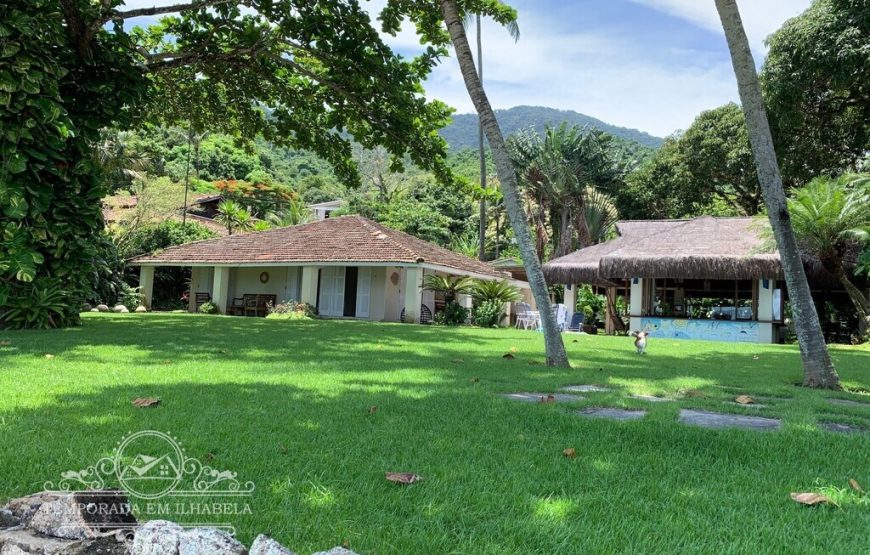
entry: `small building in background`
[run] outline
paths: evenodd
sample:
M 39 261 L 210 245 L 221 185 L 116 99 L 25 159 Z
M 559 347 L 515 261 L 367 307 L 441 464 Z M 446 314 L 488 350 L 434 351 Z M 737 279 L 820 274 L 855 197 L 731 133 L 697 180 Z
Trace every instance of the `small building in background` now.
M 343 207 L 344 201 L 340 199 L 335 199 L 337 200 L 328 201 L 309 205 L 315 220 L 316 221 L 321 221 L 329 218 L 331 213 Z

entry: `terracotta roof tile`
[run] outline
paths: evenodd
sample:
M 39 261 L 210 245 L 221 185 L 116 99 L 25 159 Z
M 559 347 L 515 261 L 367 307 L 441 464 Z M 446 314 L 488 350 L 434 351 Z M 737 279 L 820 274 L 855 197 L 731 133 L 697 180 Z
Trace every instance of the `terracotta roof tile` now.
M 238 234 L 171 247 L 157 253 L 136 257 L 130 263 L 151 265 L 192 263 L 201 264 L 248 264 L 253 262 L 274 263 L 362 262 L 407 264 L 412 263 L 426 263 L 501 278 L 510 276 L 486 263 L 470 258 L 356 215 L 350 215 L 299 225 L 264 231 Z

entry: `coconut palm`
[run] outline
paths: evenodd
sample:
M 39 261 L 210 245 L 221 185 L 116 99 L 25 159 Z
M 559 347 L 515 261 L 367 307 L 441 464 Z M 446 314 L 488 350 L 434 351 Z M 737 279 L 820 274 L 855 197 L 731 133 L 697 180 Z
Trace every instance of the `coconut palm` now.
M 548 307 L 550 303 L 546 282 L 541 269 L 540 261 L 535 251 L 527 225 L 516 174 L 501 131 L 491 106 L 475 69 L 473 57 L 455 0 L 440 0 L 441 11 L 453 44 L 467 90 L 479 116 L 492 152 L 506 209 L 537 306 Z M 566 350 L 551 310 L 540 310 L 545 340 L 547 365 L 569 367 Z
M 465 276 L 453 278 L 449 276 L 431 274 L 425 276 L 423 282 L 423 289 L 430 291 L 443 293 L 447 304 L 455 302 L 459 294 L 466 294 L 470 292 L 474 283 L 472 278 Z
M 850 272 L 844 267 L 844 254 L 857 249 L 870 241 L 870 189 L 861 185 L 857 179 L 847 176 L 837 179 L 817 178 L 804 187 L 795 191 L 788 203 L 792 224 L 799 243 L 803 251 L 817 258 L 825 269 L 837 278 L 851 299 L 858 313 L 860 335 L 865 336 L 870 328 L 870 302 L 865 294 L 850 280 Z
M 480 205 L 479 213 L 478 256 L 480 260 L 486 260 L 486 234 L 487 222 L 486 197 L 482 196 L 479 201 Z M 486 167 L 484 141 L 484 131 L 482 121 L 479 121 L 479 162 L 480 184 L 481 189 L 485 191 L 487 187 Z M 483 58 L 481 18 L 480 14 L 475 14 L 476 40 L 478 68 L 478 78 L 483 84 Z M 515 43 L 519 40 L 520 32 L 516 21 L 511 21 L 505 26 Z M 466 27 L 470 24 L 470 14 L 467 14 L 462 24 Z
M 773 232 L 779 252 L 793 312 L 796 332 L 801 352 L 804 374 L 804 385 L 809 387 L 840 389 L 839 379 L 827 349 L 816 309 L 811 294 L 797 242 L 791 226 L 787 203 L 754 60 L 735 0 L 715 0 L 730 52 L 762 192 Z

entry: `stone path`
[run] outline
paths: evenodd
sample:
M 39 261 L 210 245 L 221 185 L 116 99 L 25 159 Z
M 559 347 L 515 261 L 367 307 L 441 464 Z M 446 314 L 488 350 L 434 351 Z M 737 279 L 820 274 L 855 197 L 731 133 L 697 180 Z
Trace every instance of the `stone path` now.
M 545 393 L 523 392 L 516 393 L 512 393 L 502 394 L 503 397 L 513 400 L 532 403 L 540 403 L 542 398 L 546 399 L 550 394 L 554 397 L 556 402 L 575 402 L 585 399 L 582 396 L 562 393 Z
M 819 422 L 820 427 L 826 430 L 837 433 L 868 433 L 870 430 L 864 428 L 833 422 Z
M 582 385 L 571 385 L 563 387 L 562 389 L 567 391 L 578 392 L 609 392 L 613 389 L 602 386 L 589 384 L 584 384 Z
M 606 407 L 592 407 L 577 411 L 577 414 L 588 417 L 595 417 L 621 421 L 641 419 L 648 413 L 644 410 L 634 409 L 625 409 Z
M 765 408 L 769 406 L 767 404 L 759 403 L 750 403 L 746 404 L 742 403 L 739 403 L 735 401 L 726 401 L 726 403 L 735 406 L 747 407 L 752 408 Z
M 827 400 L 829 403 L 845 406 L 864 408 L 870 409 L 870 403 L 865 403 L 857 401 L 850 400 L 844 399 L 838 399 L 832 398 Z
M 747 429 L 762 430 L 778 429 L 781 425 L 780 419 L 750 416 L 684 409 L 680 411 L 679 422 L 687 424 L 695 425 L 706 428 L 717 429 L 735 427 Z

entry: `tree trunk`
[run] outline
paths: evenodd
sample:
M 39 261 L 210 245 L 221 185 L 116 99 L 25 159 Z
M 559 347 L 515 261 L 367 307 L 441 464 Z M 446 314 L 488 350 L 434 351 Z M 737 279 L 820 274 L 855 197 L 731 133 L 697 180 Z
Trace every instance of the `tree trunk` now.
M 488 140 L 499 179 L 506 210 L 516 238 L 531 289 L 541 316 L 544 332 L 548 366 L 569 367 L 566 351 L 550 305 L 546 282 L 527 227 L 520 197 L 516 174 L 510 158 L 499 126 L 485 92 L 475 70 L 474 62 L 465 31 L 462 25 L 455 0 L 439 0 L 442 14 L 453 43 L 466 87 L 479 115 Z
M 480 199 L 479 214 L 479 260 L 484 261 L 486 258 L 485 247 L 487 220 L 485 196 Z M 484 144 L 484 133 L 482 120 L 479 117 L 479 152 L 480 186 L 482 191 L 486 191 L 486 168 Z M 482 48 L 482 41 L 481 18 L 479 14 L 476 17 L 476 31 L 478 62 L 478 76 L 482 85 L 483 75 Z
M 735 0 L 715 0 L 730 51 L 762 193 L 779 252 L 794 316 L 795 326 L 803 364 L 805 387 L 840 389 L 839 378 L 828 352 L 790 221 L 782 180 L 764 105 L 755 64 Z
M 571 224 L 571 220 L 570 207 L 563 203 L 559 210 L 559 218 L 558 237 L 557 242 L 553 256 L 555 258 L 568 254 L 572 251 L 573 235 Z
M 841 269 L 838 273 L 837 277 L 849 296 L 855 307 L 858 314 L 859 322 L 859 337 L 866 338 L 870 329 L 870 301 L 854 283 L 849 280 L 845 270 Z

